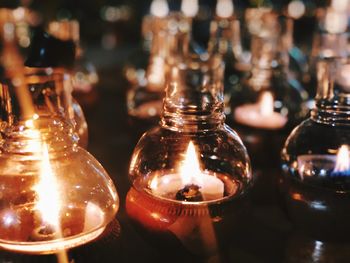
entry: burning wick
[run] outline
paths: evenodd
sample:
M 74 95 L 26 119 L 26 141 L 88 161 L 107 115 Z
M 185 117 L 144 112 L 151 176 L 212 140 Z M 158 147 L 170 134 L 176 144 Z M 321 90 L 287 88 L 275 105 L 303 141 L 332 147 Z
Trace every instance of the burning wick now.
M 34 229 L 32 234 L 30 238 L 31 239 L 34 241 L 47 241 L 55 239 L 57 237 L 57 233 L 54 226 L 50 225 L 45 225 Z
M 185 201 L 194 202 L 203 201 L 203 199 L 202 195 L 200 191 L 200 187 L 199 186 L 194 184 L 189 184 L 191 185 L 186 185 L 183 189 L 179 190 L 176 194 L 176 200 L 181 201 Z

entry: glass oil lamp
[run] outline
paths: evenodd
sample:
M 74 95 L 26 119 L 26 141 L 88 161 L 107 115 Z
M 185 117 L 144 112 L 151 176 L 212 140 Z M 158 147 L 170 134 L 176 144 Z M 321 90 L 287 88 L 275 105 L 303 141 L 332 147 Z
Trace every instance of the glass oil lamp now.
M 348 74 L 350 63 L 348 58 L 329 58 L 318 61 L 318 88 L 316 98 L 316 104 L 311 113 L 311 117 L 295 128 L 286 141 L 282 154 L 283 181 L 282 190 L 286 200 L 286 204 L 290 217 L 297 227 L 310 236 L 322 241 L 349 241 L 350 233 L 348 222 L 350 218 L 349 203 L 349 189 L 350 161 L 349 149 L 350 145 L 349 120 L 349 100 L 350 88 Z
M 230 97 L 233 89 L 238 85 L 241 78 L 249 72 L 250 66 L 250 53 L 243 50 L 241 41 L 240 30 L 240 21 L 233 14 L 234 9 L 232 1 L 228 0 L 222 0 L 217 2 L 215 19 L 211 22 L 210 29 L 210 38 L 208 46 L 208 54 L 221 54 L 225 63 L 224 86 L 224 99 L 226 107 L 225 110 L 226 115 L 231 113 L 231 109 L 229 105 Z
M 132 186 L 127 195 L 126 202 L 126 210 L 129 217 L 144 233 L 159 241 L 163 245 L 170 241 L 167 236 L 175 237 L 184 249 L 194 255 L 210 256 L 218 247 L 217 238 L 221 238 L 227 234 L 232 235 L 248 205 L 248 193 L 253 181 L 249 159 L 246 150 L 237 134 L 224 123 L 222 78 L 223 74 L 222 61 L 219 56 L 213 56 L 209 58 L 187 56 L 169 63 L 169 74 L 166 88 L 166 92 L 160 124 L 143 135 L 134 150 L 130 164 L 129 173 Z
M 71 74 L 68 74 L 66 67 L 73 64 L 74 60 L 75 47 L 73 42 L 69 41 L 62 41 L 52 36 L 41 30 L 37 30 L 32 40 L 30 50 L 25 63 L 26 68 L 25 71 L 28 71 L 31 76 L 35 76 L 35 73 L 40 80 L 40 76 L 45 76 L 45 81 L 49 81 L 51 74 L 52 80 L 58 80 L 61 82 L 59 86 L 65 89 L 58 92 L 72 93 L 73 90 Z M 87 149 L 88 141 L 88 128 L 82 108 L 76 100 L 71 96 L 69 96 L 68 104 L 62 105 L 62 109 L 65 113 L 66 117 L 74 124 L 76 134 L 79 136 L 79 145 Z
M 98 237 L 114 217 L 119 207 L 117 192 L 111 180 L 99 162 L 76 143 L 73 127 L 62 114 L 62 105 L 67 103 L 70 93 L 60 94 L 56 92 L 60 87 L 55 87 L 56 83 L 52 81 L 44 82 L 37 76 L 30 76 L 22 77 L 18 75 L 12 85 L 4 83 L 0 84 L 1 108 L 1 132 L 2 136 L 0 162 L 0 184 L 1 190 L 0 205 L 0 248 L 16 252 L 35 254 L 50 254 L 87 243 Z
M 190 20 L 179 13 L 170 13 L 166 18 L 154 17 L 153 30 L 151 49 L 146 68 L 143 70 L 136 70 L 132 68 L 128 68 L 126 73 L 131 86 L 127 93 L 127 100 L 128 112 L 132 120 L 147 126 L 155 124 L 159 119 L 162 108 L 162 103 L 164 96 L 164 90 L 167 67 L 166 60 L 170 58 L 175 54 L 184 49 L 188 49 L 189 44 L 190 24 Z M 139 72 L 142 75 L 138 76 Z
M 290 77 L 288 69 L 288 63 L 289 59 L 287 50 L 281 41 L 280 33 L 276 32 L 266 37 L 258 36 L 252 36 L 252 67 L 248 75 L 241 81 L 241 85 L 234 90 L 231 96 L 231 104 L 232 110 L 231 119 L 235 128 L 248 148 L 248 151 L 252 157 L 253 166 L 258 170 L 268 168 L 275 168 L 279 167 L 279 158 L 283 143 L 293 127 L 301 122 L 306 116 L 308 112 L 308 95 L 295 78 Z
M 144 17 L 142 23 L 142 28 L 143 44 L 142 49 L 137 50 L 128 60 L 127 64 L 124 69 L 125 75 L 130 87 L 127 92 L 127 107 L 131 122 L 134 127 L 136 123 L 141 125 L 135 129 L 144 130 L 146 126 L 152 125 L 158 121 L 162 105 L 161 101 L 163 97 L 163 92 L 160 87 L 164 84 L 164 71 L 166 48 L 166 37 L 167 17 L 169 13 L 169 7 L 167 1 L 159 0 L 153 0 L 150 6 L 150 14 Z
M 80 43 L 80 26 L 78 20 L 56 20 L 50 22 L 48 26 L 48 32 L 55 37 L 61 40 L 66 41 L 73 41 L 76 47 L 75 58 L 73 68 L 69 70 L 72 77 L 73 89 L 73 96 L 78 100 L 81 105 L 88 107 L 93 105 L 96 101 L 98 97 L 97 84 L 99 79 L 96 68 L 91 61 L 88 61 L 84 55 L 84 51 Z

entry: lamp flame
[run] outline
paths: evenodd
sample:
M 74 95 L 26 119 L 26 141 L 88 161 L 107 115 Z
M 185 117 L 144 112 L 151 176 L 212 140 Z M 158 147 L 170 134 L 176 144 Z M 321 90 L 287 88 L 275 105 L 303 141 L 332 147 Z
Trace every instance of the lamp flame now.
M 297 0 L 293 0 L 295 1 L 291 1 L 288 5 L 288 12 L 289 16 L 290 16 L 295 19 L 298 19 L 304 15 L 306 10 L 305 3 L 304 5 L 303 1 Z
M 347 145 L 342 145 L 339 149 L 337 154 L 336 163 L 334 170 L 336 172 L 342 172 L 350 170 L 350 161 L 349 150 L 349 146 Z
M 33 189 L 38 195 L 38 200 L 34 208 L 41 214 L 42 222 L 56 228 L 59 226 L 60 200 L 57 182 L 50 163 L 47 144 L 43 142 L 42 147 L 42 160 L 40 172 L 39 182 L 35 185 Z
M 179 169 L 183 185 L 185 185 L 197 182 L 201 179 L 201 171 L 199 161 L 194 145 L 192 141 L 190 141 L 186 152 L 185 157 Z M 199 185 L 203 185 L 200 183 L 199 181 Z
M 260 113 L 264 116 L 268 116 L 272 114 L 274 112 L 273 107 L 274 100 L 272 95 L 271 92 L 263 92 L 260 99 Z
M 232 2 L 232 0 L 219 0 L 217 1 L 216 10 L 216 15 L 223 18 L 227 18 L 233 15 L 234 10 L 234 6 Z
M 181 7 L 181 11 L 186 15 L 184 16 L 191 17 L 195 17 L 198 12 L 199 7 L 198 2 L 198 0 L 182 0 Z
M 338 12 L 343 12 L 349 8 L 350 2 L 349 0 L 332 0 L 331 3 L 331 7 Z
M 330 8 L 328 8 L 327 11 L 325 18 L 325 28 L 328 32 L 333 33 L 341 33 L 345 32 L 347 27 L 348 21 L 348 16 L 346 12 L 340 12 Z
M 166 0 L 153 0 L 151 4 L 150 11 L 151 14 L 158 17 L 163 17 L 167 16 L 169 12 L 169 8 L 168 4 Z

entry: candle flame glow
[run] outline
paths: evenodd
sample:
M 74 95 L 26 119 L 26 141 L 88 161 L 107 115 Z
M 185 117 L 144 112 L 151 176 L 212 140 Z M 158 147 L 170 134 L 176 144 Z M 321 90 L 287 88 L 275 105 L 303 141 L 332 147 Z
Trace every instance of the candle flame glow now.
M 272 95 L 271 92 L 263 92 L 260 99 L 260 112 L 263 116 L 267 116 L 272 115 L 273 111 L 274 113 L 274 108 L 273 106 L 274 100 Z
M 234 6 L 232 2 L 232 0 L 219 0 L 217 1 L 216 10 L 216 15 L 223 18 L 227 18 L 233 15 L 234 10 Z
M 293 0 L 295 1 L 291 1 L 288 5 L 288 12 L 289 16 L 290 16 L 295 19 L 298 19 L 304 15 L 306 10 L 305 3 L 304 5 L 303 1 L 297 0 Z
M 185 157 L 179 169 L 181 177 L 184 186 L 185 185 L 190 184 L 196 182 L 201 179 L 201 171 L 199 161 L 199 159 L 196 152 L 195 147 L 192 141 L 190 141 L 186 152 Z M 200 182 L 199 185 L 203 185 Z
M 342 145 L 339 149 L 337 154 L 336 163 L 334 171 L 337 172 L 342 172 L 350 170 L 350 161 L 349 150 L 349 146 L 347 145 Z
M 164 79 L 164 69 L 165 65 L 164 60 L 162 57 L 158 56 L 155 56 L 150 66 L 149 67 L 148 78 L 147 78 L 149 83 L 152 85 L 158 85 L 158 86 L 163 84 L 165 80 Z
M 33 189 L 38 195 L 38 200 L 34 208 L 39 211 L 42 217 L 43 223 L 48 224 L 52 227 L 59 227 L 60 202 L 59 191 L 58 192 L 57 182 L 51 166 L 49 157 L 47 144 L 43 142 L 42 147 L 42 161 L 40 169 L 39 182 L 35 185 Z
M 169 12 L 169 8 L 168 4 L 166 0 L 153 0 L 151 4 L 150 11 L 151 14 L 158 17 L 163 17 L 167 16 Z
M 181 7 L 181 11 L 186 15 L 184 16 L 191 17 L 195 17 L 198 12 L 199 7 L 198 2 L 198 0 L 182 0 Z
M 349 8 L 350 2 L 349 0 L 332 0 L 331 3 L 331 7 L 338 12 L 342 12 Z
M 325 28 L 328 32 L 333 33 L 341 33 L 345 32 L 347 27 L 348 21 L 348 17 L 346 12 L 339 12 L 333 9 L 328 8 L 327 11 L 325 18 Z

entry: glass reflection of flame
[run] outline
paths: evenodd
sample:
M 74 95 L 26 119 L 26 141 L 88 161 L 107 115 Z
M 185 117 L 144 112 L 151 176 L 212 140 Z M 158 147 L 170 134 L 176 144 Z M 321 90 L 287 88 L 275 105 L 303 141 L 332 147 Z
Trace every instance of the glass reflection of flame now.
M 350 169 L 350 162 L 349 149 L 348 145 L 342 145 L 339 149 L 337 155 L 336 162 L 334 170 L 336 172 L 342 172 L 349 171 Z

